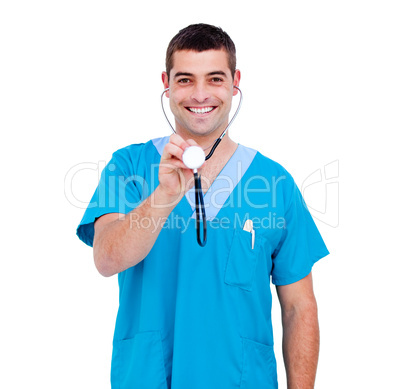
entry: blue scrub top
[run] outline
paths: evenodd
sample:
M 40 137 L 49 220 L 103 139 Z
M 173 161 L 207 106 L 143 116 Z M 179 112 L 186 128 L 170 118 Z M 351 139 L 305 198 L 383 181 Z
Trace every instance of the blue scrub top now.
M 193 389 L 265 389 L 277 388 L 276 362 L 273 350 L 270 279 L 278 286 L 293 283 L 308 275 L 314 263 L 326 255 L 328 251 L 293 179 L 283 167 L 252 149 L 239 145 L 231 158 L 211 185 L 204 198 L 208 222 L 208 239 L 205 247 L 199 247 L 196 238 L 194 193 L 192 188 L 180 201 L 167 219 L 149 255 L 135 266 L 119 274 L 119 307 L 114 335 L 111 376 L 112 388 Z M 170 138 L 165 137 L 117 150 L 104 170 L 94 195 L 77 230 L 77 236 L 92 247 L 95 219 L 110 212 L 128 213 L 152 193 L 158 184 L 158 167 L 163 148 Z M 255 240 L 253 249 L 251 233 L 243 230 L 246 220 L 252 220 L 255 233 Z M 139 227 L 148 221 L 132 219 L 133 227 Z

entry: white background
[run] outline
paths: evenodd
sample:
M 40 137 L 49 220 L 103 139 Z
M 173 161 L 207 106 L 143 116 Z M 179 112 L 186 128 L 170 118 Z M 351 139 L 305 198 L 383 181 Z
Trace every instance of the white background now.
M 170 133 L 160 110 L 161 76 L 167 43 L 179 29 L 193 23 L 204 22 L 222 26 L 236 42 L 244 101 L 243 108 L 230 132 L 233 139 L 278 161 L 292 173 L 300 187 L 311 174 L 334 161 L 339 161 L 339 174 L 327 188 L 324 180 L 306 190 L 306 201 L 316 212 L 317 224 L 332 254 L 313 267 L 321 328 L 321 350 L 316 388 L 400 388 L 401 316 L 401 174 L 400 142 L 402 97 L 401 14 L 399 1 L 240 1 L 167 2 L 101 1 L 5 1 L 0 6 L 0 57 L 1 195 L 2 222 L 0 290 L 1 306 L 0 343 L 1 362 L 0 388 L 108 388 L 112 339 L 118 298 L 117 277 L 102 278 L 94 268 L 91 249 L 78 240 L 74 233 L 84 211 L 78 205 L 90 200 L 98 179 L 98 171 L 88 169 L 75 175 L 70 187 L 77 201 L 74 205 L 65 193 L 65 176 L 77 164 L 102 167 L 115 149 Z M 280 388 L 286 388 L 280 349 L 281 330 L 277 303 L 273 308 Z

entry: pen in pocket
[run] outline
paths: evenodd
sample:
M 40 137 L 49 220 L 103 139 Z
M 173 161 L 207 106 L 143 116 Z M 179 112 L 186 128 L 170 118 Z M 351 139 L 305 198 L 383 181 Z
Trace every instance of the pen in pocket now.
M 253 228 L 253 224 L 252 220 L 248 219 L 245 223 L 243 229 L 243 230 L 251 233 L 251 248 L 254 249 L 255 235 L 255 231 Z

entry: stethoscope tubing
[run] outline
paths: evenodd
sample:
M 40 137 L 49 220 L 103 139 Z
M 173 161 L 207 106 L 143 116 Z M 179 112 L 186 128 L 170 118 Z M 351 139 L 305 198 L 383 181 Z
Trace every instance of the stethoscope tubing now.
M 203 247 L 206 245 L 207 237 L 207 228 L 205 208 L 201 182 L 201 177 L 198 172 L 194 172 L 195 195 L 196 209 L 196 221 L 197 241 L 200 246 Z M 201 220 L 201 216 L 203 223 L 203 239 L 201 240 L 200 226 Z

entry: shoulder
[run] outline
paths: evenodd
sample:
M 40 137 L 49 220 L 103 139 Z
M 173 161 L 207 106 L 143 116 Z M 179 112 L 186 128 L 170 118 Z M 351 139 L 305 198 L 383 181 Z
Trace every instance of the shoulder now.
M 167 137 L 152 139 L 144 143 L 135 143 L 121 148 L 115 151 L 112 156 L 112 161 L 119 164 L 136 165 L 142 163 L 146 163 L 152 161 L 158 161 L 160 158 L 160 147 L 163 151 L 164 144 Z
M 134 143 L 118 149 L 113 153 L 113 156 L 115 156 L 123 158 L 127 158 L 131 156 L 134 156 L 140 153 L 148 152 L 153 151 L 157 151 L 156 145 L 164 139 L 165 138 L 158 138 L 156 139 L 152 139 L 144 143 Z
M 248 171 L 248 177 L 255 179 L 259 178 L 260 180 L 265 182 L 266 186 L 270 188 L 271 191 L 274 195 L 283 199 L 284 204 L 289 204 L 289 203 L 297 190 L 297 186 L 293 177 L 283 165 L 276 161 L 275 161 L 256 150 L 243 146 L 250 153 L 254 151 L 255 155 Z
M 293 180 L 292 176 L 284 166 L 278 162 L 273 160 L 270 158 L 264 155 L 258 151 L 249 147 L 243 146 L 241 147 L 246 150 L 246 152 L 255 154 L 252 165 L 252 167 L 267 175 L 279 177 L 285 177 L 290 179 L 288 180 Z

